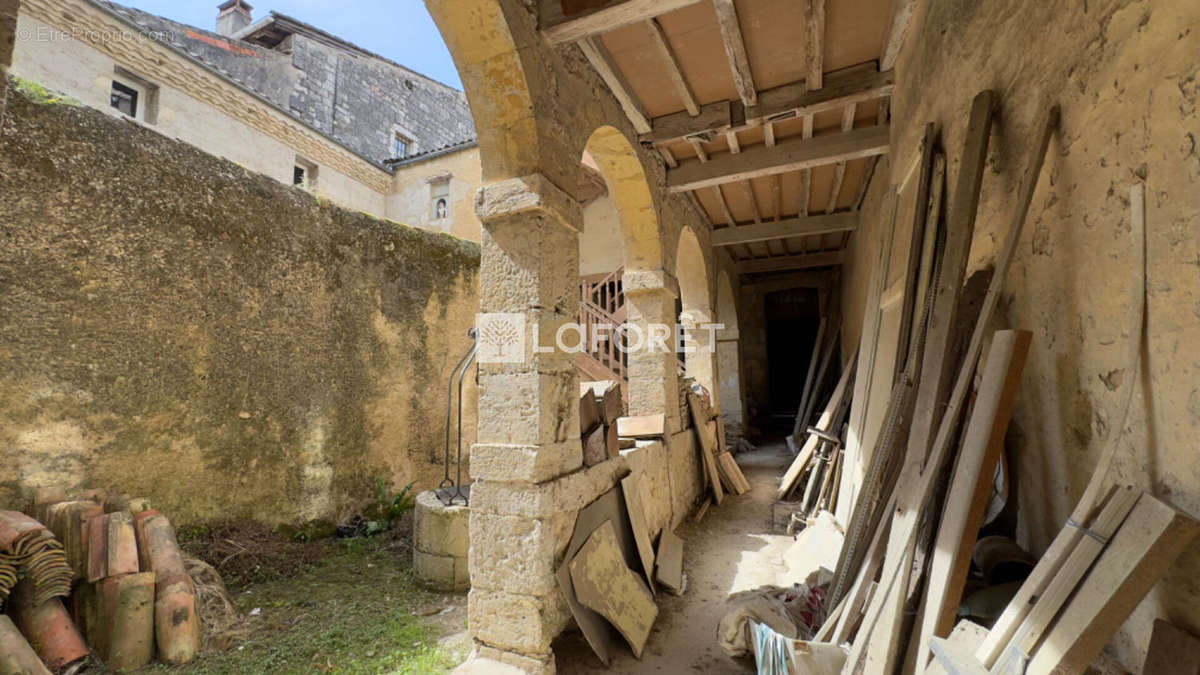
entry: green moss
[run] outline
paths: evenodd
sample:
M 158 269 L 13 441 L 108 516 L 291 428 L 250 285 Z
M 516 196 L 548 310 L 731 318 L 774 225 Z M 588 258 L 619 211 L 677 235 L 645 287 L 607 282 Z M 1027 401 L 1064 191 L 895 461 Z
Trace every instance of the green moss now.
M 41 84 L 15 76 L 9 76 L 15 85 L 15 90 L 32 102 L 39 104 L 57 104 L 73 106 L 81 106 L 82 102 L 72 97 L 50 91 Z

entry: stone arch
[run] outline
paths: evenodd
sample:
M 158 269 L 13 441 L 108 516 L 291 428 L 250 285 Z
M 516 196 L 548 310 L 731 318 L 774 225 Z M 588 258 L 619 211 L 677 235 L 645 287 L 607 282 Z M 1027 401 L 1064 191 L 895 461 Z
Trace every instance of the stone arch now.
M 704 325 L 714 323 L 708 268 L 707 261 L 696 234 L 691 228 L 683 228 L 676 247 L 675 268 L 682 310 L 680 323 L 686 334 L 685 370 L 688 377 L 692 377 L 709 391 L 714 403 L 719 405 L 719 393 L 716 388 L 717 378 L 715 359 L 715 334 Z
M 493 0 L 426 0 L 426 7 L 442 35 L 457 68 L 474 117 L 480 151 L 483 184 L 540 173 L 546 163 L 542 161 L 546 153 L 535 117 L 535 93 L 530 86 L 526 66 L 517 45 L 518 41 L 534 39 L 532 26 L 524 26 L 530 19 L 514 15 L 512 4 Z M 531 33 L 525 36 L 514 35 L 514 31 Z
M 663 263 L 659 224 L 647 177 L 638 155 L 629 140 L 616 128 L 606 125 L 595 130 L 587 141 L 585 149 L 594 159 L 605 181 L 618 213 L 624 247 L 624 266 L 627 271 L 652 271 L 662 269 Z

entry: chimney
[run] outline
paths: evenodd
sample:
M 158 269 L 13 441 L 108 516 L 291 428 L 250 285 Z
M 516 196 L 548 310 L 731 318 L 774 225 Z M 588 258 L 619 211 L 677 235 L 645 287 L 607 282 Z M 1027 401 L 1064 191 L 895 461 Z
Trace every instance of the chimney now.
M 217 33 L 224 36 L 231 37 L 245 28 L 252 23 L 252 6 L 242 0 L 228 0 L 218 6 L 219 13 L 217 19 Z

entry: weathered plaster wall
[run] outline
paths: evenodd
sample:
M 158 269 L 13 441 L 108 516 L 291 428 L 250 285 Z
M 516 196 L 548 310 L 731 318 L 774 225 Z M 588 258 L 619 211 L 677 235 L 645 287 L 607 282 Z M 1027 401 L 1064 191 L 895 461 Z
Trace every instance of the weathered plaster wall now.
M 583 222 L 584 228 L 580 235 L 580 275 L 584 276 L 611 272 L 624 266 L 624 248 L 622 240 L 620 218 L 611 195 L 605 194 L 586 205 L 583 210 Z
M 992 88 L 1000 95 L 1001 109 L 994 125 L 969 270 L 990 265 L 1010 224 L 1020 181 L 1030 158 L 1037 119 L 1051 102 L 1062 104 L 1062 131 L 1054 138 L 1000 306 L 1003 322 L 1035 333 L 1009 436 L 1019 493 L 1019 539 L 1037 553 L 1043 550 L 1064 522 L 1087 483 L 1100 454 L 1114 433 L 1121 434 L 1116 475 L 1200 516 L 1200 472 L 1195 445 L 1200 423 L 1200 357 L 1193 346 L 1200 343 L 1200 150 L 1197 146 L 1200 63 L 1196 60 L 1200 5 L 1189 0 L 1047 3 L 1025 0 L 984 3 L 957 0 L 921 4 L 897 65 L 897 88 L 894 99 L 892 166 L 907 166 L 915 154 L 925 122 L 938 123 L 949 162 L 948 185 L 954 185 L 971 98 L 978 89 Z M 1200 548 L 1192 547 L 1141 605 L 1113 644 L 1126 668 L 1141 669 L 1154 617 L 1163 617 L 1195 633 L 1200 630 Z M 1134 376 L 1128 356 L 1136 294 L 1131 275 L 1128 187 L 1139 180 L 1147 185 L 1148 343 L 1141 376 Z M 872 246 L 863 245 L 880 221 L 878 209 L 867 209 L 866 227 L 856 234 L 847 278 L 865 285 Z M 1117 430 L 1120 400 L 1129 385 L 1137 388 L 1128 426 Z M 862 319 L 861 292 L 847 293 L 847 317 Z
M 401 166 L 397 168 L 391 193 L 387 197 L 387 218 L 400 223 L 431 230 L 445 232 L 466 240 L 479 243 L 481 235 L 481 225 L 474 208 L 475 195 L 481 183 L 481 167 L 478 147 L 470 147 L 462 150 Z M 447 218 L 440 220 L 434 219 L 431 182 L 443 178 L 449 178 L 449 204 Z
M 461 240 L 396 225 L 338 208 L 174 140 L 84 107 L 35 104 L 10 91 L 0 149 L 0 369 L 0 504 L 18 504 L 38 485 L 97 486 L 146 495 L 180 523 L 250 516 L 270 523 L 344 517 L 368 501 L 376 476 L 400 487 L 414 480 L 425 489 L 440 481 L 446 380 L 466 348 L 477 305 L 479 247 Z M 469 405 L 463 422 L 468 444 L 474 440 L 475 412 Z M 473 378 L 468 378 L 466 400 L 474 401 Z

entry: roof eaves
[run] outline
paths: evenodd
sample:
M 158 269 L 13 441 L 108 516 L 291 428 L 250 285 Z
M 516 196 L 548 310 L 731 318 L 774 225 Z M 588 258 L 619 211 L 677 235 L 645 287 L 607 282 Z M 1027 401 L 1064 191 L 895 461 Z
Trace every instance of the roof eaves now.
M 291 112 L 275 103 L 218 68 L 194 56 L 183 49 L 166 41 L 159 41 L 158 43 L 212 74 L 224 80 L 247 95 L 277 111 L 377 169 L 388 173 L 386 168 L 323 131 L 313 126 Z M 129 18 L 110 7 L 101 0 L 84 0 L 89 4 L 107 13 L 114 18 L 140 33 L 145 33 L 145 29 Z

